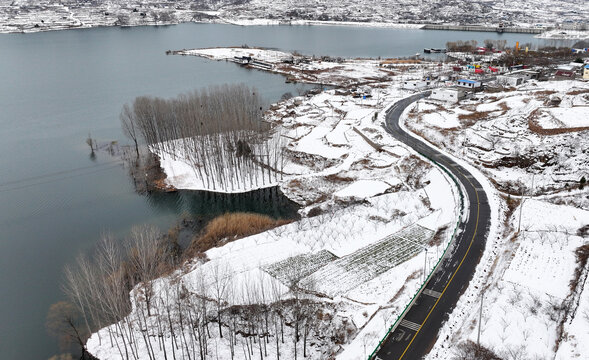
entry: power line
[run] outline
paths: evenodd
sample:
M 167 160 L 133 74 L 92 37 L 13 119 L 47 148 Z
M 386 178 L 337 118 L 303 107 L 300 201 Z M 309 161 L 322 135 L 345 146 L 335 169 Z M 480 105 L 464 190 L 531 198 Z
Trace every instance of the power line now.
M 35 186 L 61 181 L 67 179 L 83 176 L 85 176 L 104 171 L 112 169 L 121 165 L 120 161 L 113 162 L 102 164 L 97 166 L 101 166 L 108 165 L 115 163 L 115 164 L 110 166 L 97 169 L 93 171 L 85 172 L 68 176 L 64 176 L 49 180 L 19 186 L 4 188 L 6 189 L 0 189 L 0 193 L 5 192 L 19 190 Z M 32 179 L 41 179 L 45 178 L 54 177 L 58 174 L 64 174 L 73 173 L 82 170 L 90 168 L 95 168 L 96 166 L 91 167 L 85 167 L 51 174 L 43 175 L 38 176 L 25 179 L 18 181 L 13 181 L 6 183 L 0 185 L 0 187 L 5 186 L 8 184 L 12 184 L 29 181 Z
M 0 184 L 0 187 L 24 182 L 52 177 L 80 171 L 83 170 L 95 168 L 120 162 L 120 160 L 115 160 L 107 162 L 78 168 L 51 173 L 44 174 L 25 178 L 23 178 L 6 182 Z

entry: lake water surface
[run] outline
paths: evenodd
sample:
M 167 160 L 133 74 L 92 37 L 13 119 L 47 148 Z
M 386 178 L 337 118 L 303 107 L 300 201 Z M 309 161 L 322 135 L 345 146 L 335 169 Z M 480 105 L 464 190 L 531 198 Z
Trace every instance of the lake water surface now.
M 506 39 L 511 46 L 515 41 L 540 43 L 529 35 L 330 26 L 266 26 L 246 27 L 206 24 L 186 24 L 176 26 L 123 28 L 102 28 L 29 34 L 0 34 L 0 290 L 0 359 L 46 359 L 58 352 L 56 342 L 45 334 L 44 321 L 49 305 L 63 299 L 59 286 L 63 266 L 79 252 L 91 249 L 102 232 L 107 231 L 123 237 L 134 224 L 153 223 L 165 229 L 174 223 L 180 213 L 218 213 L 234 209 L 263 212 L 276 216 L 290 216 L 292 210 L 282 198 L 265 205 L 255 201 L 212 197 L 202 193 L 183 192 L 172 195 L 145 196 L 136 194 L 125 170 L 117 160 L 101 152 L 92 160 L 85 140 L 89 133 L 99 141 L 124 140 L 120 130 L 118 115 L 123 104 L 140 95 L 169 97 L 208 85 L 243 82 L 256 87 L 268 102 L 276 101 L 285 92 L 296 93 L 300 85 L 286 84 L 281 76 L 244 69 L 230 63 L 210 61 L 193 57 L 166 56 L 165 51 L 185 48 L 250 45 L 297 51 L 307 54 L 353 57 L 384 57 L 412 55 L 426 47 L 444 47 L 447 41 L 496 38 Z

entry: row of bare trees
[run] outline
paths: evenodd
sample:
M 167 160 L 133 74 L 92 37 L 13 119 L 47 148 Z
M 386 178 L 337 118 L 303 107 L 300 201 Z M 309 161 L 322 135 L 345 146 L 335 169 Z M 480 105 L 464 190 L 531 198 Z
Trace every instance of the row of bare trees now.
M 446 42 L 446 48 L 448 51 L 467 52 L 471 52 L 475 50 L 478 44 L 478 41 L 474 40 L 469 40 L 465 41 L 461 40 L 456 40 L 458 41 L 452 41 Z
M 189 274 L 181 276 L 179 272 L 171 273 L 175 265 L 171 251 L 156 228 L 149 226 L 133 228 L 130 236 L 120 245 L 109 235 L 103 236 L 95 252 L 91 257 L 79 255 L 74 265 L 66 267 L 64 291 L 82 319 L 76 324 L 69 316 L 61 319 L 70 335 L 86 352 L 84 343 L 93 331 L 101 349 L 108 349 L 122 359 L 202 359 L 216 357 L 236 359 L 297 358 L 309 356 L 308 344 L 312 335 L 324 339 L 323 351 L 330 351 L 333 345 L 347 336 L 351 331 L 334 326 L 329 307 L 312 296 L 313 282 L 307 279 L 302 287 L 301 280 L 303 269 L 294 267 L 288 271 L 288 280 L 283 283 L 260 271 L 257 275 L 235 277 L 239 272 L 217 262 L 202 264 Z M 62 306 L 53 310 L 57 312 L 68 307 Z M 167 277 L 157 279 L 164 274 L 172 274 Z
M 144 140 L 152 150 L 160 156 L 183 160 L 192 166 L 195 174 L 207 188 L 214 190 L 232 190 L 263 186 L 276 181 L 281 173 L 283 161 L 280 131 L 263 120 L 263 112 L 262 101 L 256 90 L 242 84 L 218 86 L 181 95 L 173 99 L 142 96 L 135 99 L 132 105 L 125 104 L 121 113 L 122 128 L 126 136 L 133 140 L 138 157 L 139 155 L 138 142 Z
M 128 344 L 134 341 L 132 327 L 127 316 L 131 310 L 129 291 L 138 284 L 148 314 L 150 313 L 153 294 L 152 280 L 174 266 L 174 258 L 172 248 L 164 241 L 158 229 L 152 226 L 134 227 L 122 246 L 110 234 L 103 235 L 92 257 L 80 253 L 74 264 L 65 267 L 63 289 L 70 302 L 74 305 L 81 318 L 81 326 L 73 330 L 80 335 L 76 342 L 83 342 L 93 331 L 114 323 L 114 328 L 110 327 L 108 339 L 125 357 L 129 356 Z M 112 331 L 116 331 L 123 336 L 115 336 Z M 70 326 L 74 328 L 73 321 Z

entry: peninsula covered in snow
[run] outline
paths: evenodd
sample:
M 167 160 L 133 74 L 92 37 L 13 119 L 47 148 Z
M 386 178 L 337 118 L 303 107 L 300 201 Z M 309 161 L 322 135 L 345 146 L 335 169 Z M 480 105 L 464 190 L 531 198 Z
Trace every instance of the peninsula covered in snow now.
M 589 159 L 584 145 L 588 132 L 589 84 L 581 79 L 589 66 L 581 63 L 520 66 L 507 66 L 506 59 L 519 53 L 510 47 L 492 56 L 453 53 L 458 60 L 442 63 L 411 59 L 351 59 L 315 57 L 258 48 L 237 47 L 169 51 L 172 56 L 194 56 L 282 74 L 287 81 L 317 84 L 317 88 L 305 94 L 287 94 L 263 114 L 265 144 L 251 148 L 248 176 L 231 180 L 232 169 L 224 170 L 225 183 L 204 182 L 197 157 L 187 156 L 190 144 L 204 135 L 183 139 L 184 146 L 170 145 L 176 139 L 147 139 L 151 152 L 158 157 L 169 187 L 233 192 L 278 185 L 287 196 L 301 205 L 301 219 L 252 236 L 225 239 L 169 274 L 137 284 L 130 292 L 130 308 L 123 318 L 93 333 L 87 343 L 89 352 L 101 358 L 124 358 L 133 351 L 135 358 L 161 358 L 173 354 L 177 358 L 269 358 L 356 359 L 369 357 L 443 258 L 455 248 L 456 224 L 466 217 L 462 190 L 444 170 L 386 132 L 382 125 L 392 105 L 417 92 L 432 94 L 411 104 L 401 115 L 401 125 L 460 163 L 480 180 L 492 210 L 486 247 L 473 278 L 440 332 L 428 359 L 446 359 L 482 350 L 508 358 L 514 353 L 546 358 L 566 359 L 588 355 L 589 298 L 585 284 L 587 276 L 589 208 L 586 183 Z M 228 146 L 229 151 L 243 152 L 246 144 Z M 480 345 L 473 347 L 479 330 L 482 334 Z M 283 149 L 269 155 L 268 149 Z

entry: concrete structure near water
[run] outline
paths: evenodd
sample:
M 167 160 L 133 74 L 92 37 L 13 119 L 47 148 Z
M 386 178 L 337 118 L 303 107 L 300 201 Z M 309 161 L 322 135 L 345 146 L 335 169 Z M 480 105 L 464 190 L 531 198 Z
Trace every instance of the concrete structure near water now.
M 438 100 L 447 102 L 456 103 L 465 98 L 466 94 L 464 90 L 456 87 L 449 88 L 438 88 L 431 91 L 430 99 Z

